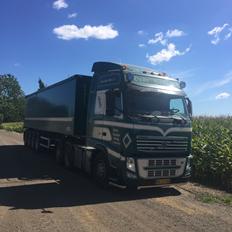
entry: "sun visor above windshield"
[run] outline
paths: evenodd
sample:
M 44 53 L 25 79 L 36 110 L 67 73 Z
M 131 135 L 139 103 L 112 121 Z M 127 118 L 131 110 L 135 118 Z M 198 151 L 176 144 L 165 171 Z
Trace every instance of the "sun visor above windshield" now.
M 185 92 L 183 90 L 175 88 L 170 88 L 167 86 L 168 87 L 162 86 L 162 88 L 160 88 L 160 86 L 155 87 L 155 86 L 150 87 L 146 87 L 137 85 L 131 83 L 127 83 L 129 84 L 127 85 L 129 89 L 132 89 L 136 91 L 145 92 L 149 92 L 162 93 L 181 96 L 186 96 Z
M 123 70 L 123 66 L 115 63 L 107 62 L 95 62 L 92 67 L 92 72 L 99 73 L 115 70 Z

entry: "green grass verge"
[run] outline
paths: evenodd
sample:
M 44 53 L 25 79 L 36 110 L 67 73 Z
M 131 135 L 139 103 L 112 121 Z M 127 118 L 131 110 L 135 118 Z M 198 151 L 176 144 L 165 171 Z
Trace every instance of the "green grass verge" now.
M 204 203 L 209 203 L 207 204 L 215 203 L 228 205 L 232 206 L 232 195 L 224 196 L 218 196 L 207 193 L 203 194 L 201 194 L 197 195 L 197 199 L 203 202 Z
M 14 131 L 20 133 L 24 132 L 23 131 L 23 122 L 13 122 L 11 123 L 3 123 L 0 125 L 0 129 L 3 129 L 9 131 Z

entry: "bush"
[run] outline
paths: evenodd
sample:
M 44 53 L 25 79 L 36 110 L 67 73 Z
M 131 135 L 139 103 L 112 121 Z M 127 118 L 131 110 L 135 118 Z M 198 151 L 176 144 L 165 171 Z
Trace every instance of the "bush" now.
M 24 132 L 23 131 L 23 123 L 21 122 L 15 122 L 11 123 L 4 123 L 0 125 L 0 129 L 4 129 L 8 131 L 14 131 L 20 133 Z
M 0 126 L 3 122 L 3 118 L 4 118 L 3 114 L 0 113 Z
M 193 119 L 193 131 L 192 152 L 194 157 L 193 160 L 193 178 L 198 181 L 215 185 L 220 186 L 232 192 L 232 117 L 220 117 L 216 118 L 212 117 L 199 117 Z

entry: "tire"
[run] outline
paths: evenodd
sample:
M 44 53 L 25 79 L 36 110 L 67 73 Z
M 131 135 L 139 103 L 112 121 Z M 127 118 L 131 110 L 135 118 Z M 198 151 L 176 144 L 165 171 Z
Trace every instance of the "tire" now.
M 32 142 L 32 131 L 29 130 L 28 132 L 27 141 L 27 145 L 30 149 L 31 148 Z
M 56 163 L 61 164 L 65 163 L 64 162 L 64 147 L 62 142 L 61 140 L 57 142 L 56 145 L 56 150 L 55 155 Z
M 34 150 L 35 146 L 36 132 L 34 131 L 33 131 L 31 133 L 31 143 L 30 147 Z
M 34 141 L 35 139 L 34 144 L 34 150 L 37 152 L 39 152 L 41 147 L 40 146 L 40 136 L 39 132 L 37 132 L 35 133 L 35 137 Z
M 24 131 L 23 138 L 24 142 L 24 146 L 26 146 L 27 148 L 28 144 L 28 131 Z
M 64 164 L 67 169 L 72 169 L 74 166 L 74 150 L 72 144 L 73 143 L 67 142 L 65 144 L 64 159 Z
M 104 155 L 98 154 L 97 154 L 94 160 L 93 172 L 93 176 L 95 181 L 100 187 L 104 188 L 108 188 L 109 184 L 108 177 L 109 179 L 109 166 L 107 161 Z

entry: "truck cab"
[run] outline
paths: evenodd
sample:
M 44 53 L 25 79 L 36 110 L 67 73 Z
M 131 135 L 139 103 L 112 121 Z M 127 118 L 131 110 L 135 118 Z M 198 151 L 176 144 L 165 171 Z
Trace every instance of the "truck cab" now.
M 192 129 L 191 125 L 192 107 L 191 102 L 187 97 L 183 90 L 185 83 L 173 78 L 169 77 L 164 73 L 157 72 L 151 69 L 129 65 L 124 65 L 106 62 L 95 62 L 92 68 L 94 75 L 91 83 L 88 107 L 87 130 L 87 135 L 86 146 L 93 147 L 104 157 L 103 165 L 99 165 L 97 172 L 98 175 L 107 168 L 108 171 L 107 176 L 111 182 L 122 187 L 127 186 L 144 186 L 163 185 L 188 181 L 191 175 L 191 136 Z

